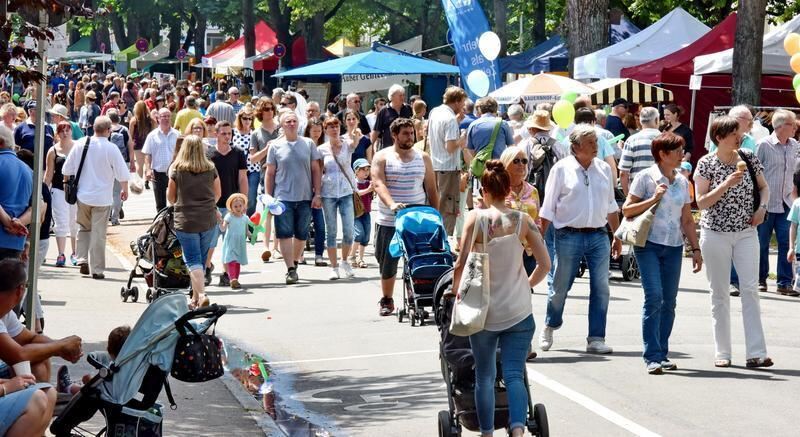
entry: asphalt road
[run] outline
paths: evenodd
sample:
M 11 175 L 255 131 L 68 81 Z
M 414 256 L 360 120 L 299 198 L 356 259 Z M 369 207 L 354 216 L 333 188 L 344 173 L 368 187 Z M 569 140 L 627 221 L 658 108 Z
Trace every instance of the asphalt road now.
M 613 355 L 600 356 L 584 354 L 587 326 L 588 276 L 577 279 L 566 305 L 564 328 L 556 332 L 554 346 L 528 367 L 534 401 L 547 405 L 551 431 L 556 436 L 693 435 L 796 435 L 795 403 L 800 389 L 800 342 L 796 334 L 800 299 L 761 292 L 762 315 L 769 353 L 777 365 L 764 371 L 744 368 L 744 343 L 738 298 L 732 298 L 733 368 L 715 369 L 708 286 L 704 273 L 692 274 L 689 261 L 685 259 L 670 356 L 680 369 L 661 376 L 647 375 L 641 356 L 641 327 L 642 293 L 640 282 L 622 282 L 619 271 L 612 271 L 611 294 L 606 341 L 615 348 Z M 300 284 L 284 286 L 284 264 L 279 260 L 265 264 L 260 261 L 261 243 L 250 249 L 250 264 L 243 267 L 240 292 L 211 286 L 208 291 L 211 301 L 230 306 L 218 329 L 230 345 L 264 356 L 270 361 L 281 408 L 328 430 L 332 435 L 433 436 L 437 433 L 437 411 L 448 408 L 438 357 L 438 335 L 435 326 L 413 327 L 392 317 L 378 317 L 379 286 L 376 268 L 358 269 L 354 280 L 327 281 L 328 268 L 300 266 Z M 113 228 L 115 247 L 126 247 L 132 236 L 140 234 L 154 209 L 150 191 L 134 197 L 126 204 L 127 224 Z M 538 337 L 547 303 L 542 284 L 532 297 Z

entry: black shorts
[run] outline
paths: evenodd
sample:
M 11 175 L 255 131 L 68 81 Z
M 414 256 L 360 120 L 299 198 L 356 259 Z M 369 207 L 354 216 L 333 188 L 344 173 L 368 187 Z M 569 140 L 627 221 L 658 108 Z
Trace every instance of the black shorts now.
M 384 226 L 377 223 L 375 237 L 375 256 L 378 262 L 381 275 L 381 279 L 387 279 L 395 277 L 397 273 L 399 258 L 393 257 L 389 254 L 389 247 L 395 232 L 395 227 Z

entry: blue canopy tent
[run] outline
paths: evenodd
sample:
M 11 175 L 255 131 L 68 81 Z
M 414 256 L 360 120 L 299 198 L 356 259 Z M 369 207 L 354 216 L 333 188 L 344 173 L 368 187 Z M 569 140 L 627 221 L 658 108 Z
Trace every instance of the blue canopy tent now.
M 411 74 L 459 74 L 458 67 L 441 63 L 410 54 L 399 54 L 370 50 L 370 51 L 327 61 L 290 70 L 276 74 L 272 77 L 336 76 L 353 75 L 388 75 Z

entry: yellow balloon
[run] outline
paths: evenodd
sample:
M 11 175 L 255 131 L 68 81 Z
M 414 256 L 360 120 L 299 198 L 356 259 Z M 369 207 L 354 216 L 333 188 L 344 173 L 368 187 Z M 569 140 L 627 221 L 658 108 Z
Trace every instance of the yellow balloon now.
M 575 112 L 573 104 L 566 100 L 561 99 L 553 106 L 552 113 L 553 118 L 556 122 L 559 127 L 566 129 L 574 120 Z
M 797 99 L 800 104 L 800 90 L 799 90 L 795 92 L 796 99 Z
M 792 32 L 787 35 L 784 40 L 784 48 L 787 53 L 792 56 L 800 52 L 800 34 Z
M 790 64 L 791 67 L 794 72 L 800 74 L 800 53 L 796 53 L 791 57 Z

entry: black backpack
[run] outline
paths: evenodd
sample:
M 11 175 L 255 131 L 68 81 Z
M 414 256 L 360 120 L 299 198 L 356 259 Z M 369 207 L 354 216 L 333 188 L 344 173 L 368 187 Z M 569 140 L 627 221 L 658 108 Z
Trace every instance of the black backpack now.
M 552 168 L 558 159 L 553 149 L 556 145 L 556 139 L 549 137 L 543 144 L 541 139 L 533 144 L 529 152 L 530 170 L 528 177 L 528 182 L 534 186 L 537 190 L 539 195 L 540 203 L 544 201 L 544 196 L 547 179 Z

